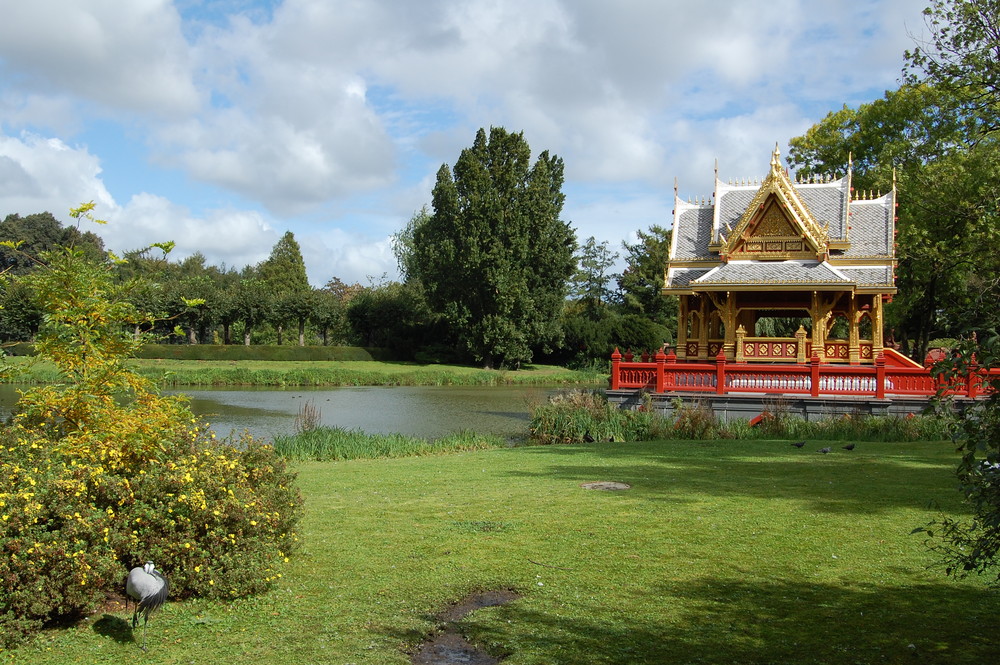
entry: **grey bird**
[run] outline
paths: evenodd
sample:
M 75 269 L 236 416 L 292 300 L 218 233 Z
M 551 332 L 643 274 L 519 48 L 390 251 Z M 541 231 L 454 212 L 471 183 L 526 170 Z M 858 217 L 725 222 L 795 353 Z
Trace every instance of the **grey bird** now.
M 138 623 L 139 614 L 143 614 L 143 634 L 141 650 L 146 651 L 146 626 L 150 613 L 160 607 L 166 601 L 168 593 L 168 581 L 160 572 L 156 570 L 153 562 L 147 561 L 143 566 L 134 568 L 129 572 L 126 583 L 126 595 L 136 601 L 136 607 L 132 620 L 133 631 Z M 126 610 L 128 602 L 126 598 Z
M 824 454 L 830 453 L 832 449 L 830 448 L 832 447 L 823 447 L 825 448 L 821 448 L 818 452 Z

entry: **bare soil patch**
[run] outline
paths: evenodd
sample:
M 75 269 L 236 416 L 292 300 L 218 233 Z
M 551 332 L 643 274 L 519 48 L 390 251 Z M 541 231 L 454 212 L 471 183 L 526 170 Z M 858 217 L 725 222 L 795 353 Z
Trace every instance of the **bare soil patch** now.
M 606 491 L 618 491 L 631 489 L 630 485 L 626 483 L 613 481 L 594 481 L 581 484 L 581 487 L 585 489 L 601 490 Z
M 411 659 L 412 665 L 497 665 L 502 659 L 491 655 L 467 641 L 455 624 L 470 613 L 482 608 L 503 605 L 517 599 L 519 595 L 511 590 L 506 589 L 473 593 L 438 614 L 436 618 L 444 624 L 442 630 L 432 636 L 418 647 Z

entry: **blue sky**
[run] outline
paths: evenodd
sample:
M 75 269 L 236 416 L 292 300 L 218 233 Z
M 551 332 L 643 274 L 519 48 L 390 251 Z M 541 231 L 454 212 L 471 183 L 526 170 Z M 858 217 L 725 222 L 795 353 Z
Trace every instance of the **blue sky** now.
M 920 0 L 847 0 L 833 4 L 802 0 L 420 0 L 128 0 L 37 0 L 5 3 L 0 32 L 0 215 L 50 212 L 67 222 L 69 209 L 92 199 L 107 226 L 93 228 L 116 253 L 172 239 L 176 260 L 200 250 L 212 264 L 240 267 L 264 260 L 287 229 L 296 234 L 314 286 L 337 277 L 349 283 L 398 277 L 389 239 L 426 203 L 439 165 L 452 164 L 480 127 L 500 126 L 524 133 L 535 154 L 546 149 L 566 160 L 565 217 L 582 241 L 591 236 L 615 249 L 654 223 L 669 227 L 676 177 L 682 198 L 710 196 L 716 158 L 722 180 L 764 176 L 775 144 L 787 154 L 787 141 L 839 107 L 867 102 L 898 86 L 903 53 L 924 30 Z

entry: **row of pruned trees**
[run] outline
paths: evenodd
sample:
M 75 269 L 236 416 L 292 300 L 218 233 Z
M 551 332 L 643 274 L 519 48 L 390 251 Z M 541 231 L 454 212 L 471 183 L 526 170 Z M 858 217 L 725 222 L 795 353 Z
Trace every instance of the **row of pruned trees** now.
M 201 253 L 174 261 L 161 245 L 126 253 L 114 268 L 121 282 L 131 282 L 130 299 L 137 308 L 156 315 L 150 331 L 163 342 L 194 344 L 244 344 L 355 345 L 388 348 L 400 357 L 459 362 L 481 360 L 468 348 L 456 326 L 432 306 L 422 282 L 415 279 L 349 285 L 335 277 L 320 289 L 310 287 L 297 241 L 289 231 L 277 242 L 266 262 L 241 268 L 209 265 Z M 626 269 L 622 275 L 610 272 L 619 255 L 591 238 L 578 248 L 574 237 L 569 247 L 568 277 L 556 285 L 557 307 L 546 325 L 553 333 L 551 340 L 527 339 L 522 346 L 536 358 L 569 364 L 606 359 L 614 347 L 654 348 L 670 337 L 675 309 L 658 291 L 670 232 L 655 226 L 648 232 L 639 231 L 637 244 L 624 243 Z M 75 226 L 65 226 L 48 212 L 28 216 L 8 215 L 0 224 L 0 239 L 21 243 L 16 252 L 0 247 L 0 265 L 11 274 L 24 274 L 37 268 L 37 257 L 46 250 L 69 245 L 83 249 L 92 261 L 108 260 L 101 239 L 93 233 L 80 233 Z M 0 341 L 33 341 L 43 315 L 23 281 L 9 280 L 0 286 Z M 456 285 L 468 284 L 454 275 Z M 512 365 L 506 356 L 498 364 Z

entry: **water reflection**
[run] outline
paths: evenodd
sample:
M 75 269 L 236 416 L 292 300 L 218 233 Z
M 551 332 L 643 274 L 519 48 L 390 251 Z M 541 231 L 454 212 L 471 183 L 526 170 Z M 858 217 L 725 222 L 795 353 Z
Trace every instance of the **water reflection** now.
M 187 389 L 180 391 L 190 397 L 192 412 L 208 420 L 218 435 L 223 436 L 246 429 L 256 436 L 270 438 L 277 434 L 293 434 L 295 418 L 305 404 L 310 403 L 319 411 L 321 424 L 361 430 L 371 433 L 399 433 L 432 438 L 463 430 L 487 432 L 509 437 L 525 436 L 527 432 L 529 404 L 541 401 L 565 388 L 511 386 L 487 387 L 424 386 L 420 387 L 359 387 L 267 389 Z M 17 399 L 14 385 L 0 385 L 0 412 L 6 418 Z

